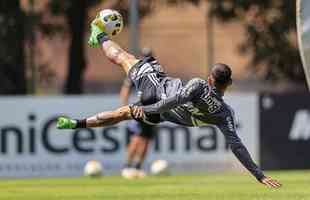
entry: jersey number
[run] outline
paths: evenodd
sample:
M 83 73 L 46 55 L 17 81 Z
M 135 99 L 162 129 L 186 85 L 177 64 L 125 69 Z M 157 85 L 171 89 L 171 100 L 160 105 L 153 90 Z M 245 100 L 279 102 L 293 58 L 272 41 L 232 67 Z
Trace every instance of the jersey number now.
M 207 96 L 205 103 L 206 102 L 208 106 L 208 111 L 209 113 L 213 113 L 217 112 L 220 108 L 221 107 L 221 103 L 216 99 L 215 99 L 211 96 Z

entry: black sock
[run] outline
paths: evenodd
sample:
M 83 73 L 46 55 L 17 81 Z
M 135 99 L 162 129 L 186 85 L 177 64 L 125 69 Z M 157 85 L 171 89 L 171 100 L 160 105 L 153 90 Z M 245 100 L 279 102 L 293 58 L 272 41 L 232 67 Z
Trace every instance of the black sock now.
M 142 163 L 140 162 L 138 162 L 134 164 L 134 168 L 140 170 L 142 166 Z
M 86 119 L 81 119 L 83 120 L 76 120 L 77 122 L 76 128 L 87 128 L 86 124 L 87 126 Z
M 104 42 L 109 40 L 109 38 L 107 34 L 103 32 L 104 33 L 100 33 L 97 37 L 97 39 L 100 44 L 104 43 Z
M 124 168 L 132 168 L 132 164 L 128 162 L 126 164 L 125 162 Z

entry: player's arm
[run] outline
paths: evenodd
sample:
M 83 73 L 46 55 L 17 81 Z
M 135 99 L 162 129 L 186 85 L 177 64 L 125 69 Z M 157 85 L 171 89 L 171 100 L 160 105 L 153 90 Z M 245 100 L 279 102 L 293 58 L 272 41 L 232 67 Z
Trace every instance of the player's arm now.
M 190 101 L 196 97 L 200 95 L 203 90 L 202 89 L 203 84 L 201 79 L 197 78 L 190 80 L 182 89 L 173 96 L 165 99 L 163 99 L 154 104 L 143 106 L 135 107 L 133 110 L 133 115 L 138 118 L 144 113 L 145 114 L 157 114 L 165 112 L 178 106 L 186 103 Z M 134 114 L 138 112 L 138 115 Z
M 218 125 L 218 126 L 224 135 L 227 143 L 228 143 L 231 149 L 234 154 L 246 169 L 251 172 L 252 175 L 260 182 L 271 188 L 277 188 L 281 186 L 281 184 L 277 181 L 269 177 L 266 177 L 263 172 L 256 164 L 251 157 L 251 156 L 247 149 L 244 145 L 241 140 L 238 136 L 235 129 L 235 126 L 234 115 L 225 117 L 225 121 Z
M 57 123 L 57 128 L 62 129 L 68 129 L 85 128 L 104 127 L 113 125 L 125 120 L 129 120 L 132 119 L 131 113 L 131 109 L 127 106 L 123 106 L 118 109 L 113 111 L 109 111 L 98 113 L 93 116 L 88 117 L 83 119 L 73 119 L 66 117 L 59 117 Z

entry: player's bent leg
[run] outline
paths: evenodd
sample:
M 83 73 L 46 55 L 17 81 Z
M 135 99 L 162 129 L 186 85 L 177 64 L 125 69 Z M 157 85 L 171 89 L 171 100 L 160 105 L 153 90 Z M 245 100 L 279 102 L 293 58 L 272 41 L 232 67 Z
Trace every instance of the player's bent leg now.
M 132 119 L 131 110 L 129 106 L 124 106 L 112 111 L 102 112 L 90 117 L 83 119 L 80 120 L 72 119 L 66 117 L 62 117 L 58 118 L 57 124 L 57 128 L 62 129 L 67 129 L 86 128 L 103 127 L 113 125 L 119 123 L 119 122 Z
M 132 67 L 139 62 L 139 60 L 135 58 L 135 56 L 129 53 L 122 49 L 119 45 L 114 42 L 110 40 L 108 40 L 102 43 L 102 48 L 105 54 L 110 61 L 122 67 L 123 70 L 128 74 L 129 71 L 131 67 Z
M 91 35 L 89 39 L 88 43 L 91 47 L 96 48 L 100 46 L 109 60 L 116 64 L 121 66 L 126 73 L 128 73 L 128 72 L 132 66 L 133 66 L 140 61 L 137 59 L 131 54 L 122 49 L 119 45 L 111 40 L 110 37 L 105 31 L 103 26 L 98 18 L 96 18 L 92 21 L 91 26 Z

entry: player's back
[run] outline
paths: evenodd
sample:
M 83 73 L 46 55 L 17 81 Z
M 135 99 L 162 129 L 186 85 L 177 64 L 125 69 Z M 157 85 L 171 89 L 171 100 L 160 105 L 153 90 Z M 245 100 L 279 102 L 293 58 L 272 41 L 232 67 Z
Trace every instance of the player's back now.
M 203 126 L 209 124 L 218 124 L 227 116 L 231 116 L 233 115 L 230 108 L 224 102 L 222 97 L 223 95 L 213 87 L 209 86 L 207 81 L 199 78 L 192 79 L 185 84 L 184 85 L 180 79 L 170 77 L 165 73 L 157 60 L 152 57 L 146 57 L 130 69 L 128 76 L 132 81 L 136 87 L 137 91 L 141 92 L 141 104 L 145 106 L 144 108 L 148 119 L 146 121 L 153 124 L 162 121 L 168 121 L 187 126 Z M 172 105 L 171 109 L 164 109 L 171 106 L 164 106 L 165 102 L 160 100 L 172 98 L 172 102 L 175 105 L 180 105 L 176 107 Z
M 161 117 L 164 120 L 187 126 L 204 126 L 210 124 L 216 125 L 222 123 L 228 118 L 233 118 L 233 112 L 231 108 L 224 102 L 223 98 L 223 94 L 216 90 L 216 88 L 208 85 L 207 81 L 199 78 L 192 79 L 186 84 L 183 87 L 179 79 L 172 79 L 170 83 L 166 84 L 171 87 L 167 91 L 167 97 L 174 95 L 181 96 L 178 98 L 187 98 L 191 99 L 191 100 L 172 109 L 166 112 L 162 113 Z M 194 95 L 190 97 L 187 95 Z

